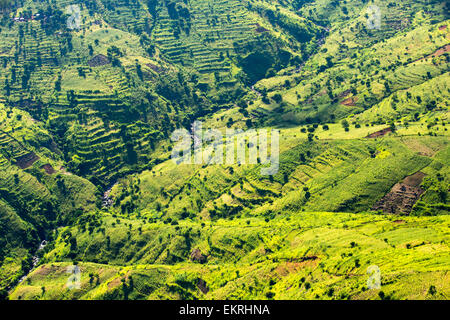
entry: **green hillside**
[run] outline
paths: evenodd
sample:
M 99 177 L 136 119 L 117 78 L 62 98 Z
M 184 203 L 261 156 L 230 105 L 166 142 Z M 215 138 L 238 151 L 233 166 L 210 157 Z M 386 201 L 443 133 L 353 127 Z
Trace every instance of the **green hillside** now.
M 92 230 L 83 232 L 72 230 L 71 234 L 79 239 L 77 245 L 83 256 L 80 265 L 82 273 L 80 290 L 67 290 L 67 262 L 50 262 L 39 267 L 10 295 L 12 299 L 246 299 L 381 299 L 448 299 L 448 231 L 448 216 L 425 218 L 406 217 L 401 219 L 370 214 L 307 213 L 307 215 L 289 214 L 267 221 L 260 218 L 225 220 L 209 223 L 200 229 L 198 224 L 186 221 L 175 226 L 124 219 L 117 220 L 99 213 L 101 222 Z M 383 290 L 366 290 L 367 277 L 366 270 L 370 265 L 378 265 L 382 272 Z M 48 253 L 48 257 L 64 255 L 70 249 L 63 243 L 68 231 L 62 231 L 54 248 Z M 106 255 L 95 263 L 89 262 L 99 252 Z M 132 233 L 127 245 L 123 246 L 127 231 Z M 106 238 L 109 244 L 104 243 L 105 237 L 100 230 L 105 230 Z
M 40 1 L 0 1 L 0 299 L 24 300 L 51 299 L 294 299 L 448 299 L 450 294 L 449 201 L 449 172 L 450 30 L 448 1 L 314 0 L 152 0 Z M 177 164 L 170 158 L 176 145 L 170 137 L 177 128 L 191 129 L 194 121 L 201 121 L 205 131 L 209 129 L 280 130 L 280 169 L 273 175 L 261 175 L 262 161 L 258 156 L 258 164 Z M 367 283 L 373 265 L 381 271 L 381 289 L 369 289 Z M 75 264 L 81 272 L 81 286 L 73 288 L 68 278 Z M 371 7 L 379 11 L 380 25 L 370 26 Z M 249 136 L 242 142 L 247 155 L 253 146 Z

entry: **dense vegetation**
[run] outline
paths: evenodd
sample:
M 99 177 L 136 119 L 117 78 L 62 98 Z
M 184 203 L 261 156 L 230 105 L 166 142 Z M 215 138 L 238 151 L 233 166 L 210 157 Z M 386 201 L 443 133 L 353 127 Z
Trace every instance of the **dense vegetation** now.
M 0 1 L 0 298 L 26 299 L 448 299 L 450 261 L 448 204 L 450 147 L 448 130 L 450 25 L 448 1 L 308 0 L 162 0 L 32 1 Z M 197 119 L 207 128 L 280 129 L 280 170 L 275 176 L 261 176 L 261 165 L 177 165 L 170 160 L 173 145 L 169 137 L 176 128 L 188 128 Z M 375 264 L 382 272 L 382 289 L 367 290 L 367 268 Z M 81 268 L 81 288 L 72 290 L 67 287 L 67 267 L 75 263 Z M 372 30 L 367 24 L 367 7 L 377 5 L 381 13 L 381 28 Z M 69 5 L 80 6 L 80 25 L 68 29 Z

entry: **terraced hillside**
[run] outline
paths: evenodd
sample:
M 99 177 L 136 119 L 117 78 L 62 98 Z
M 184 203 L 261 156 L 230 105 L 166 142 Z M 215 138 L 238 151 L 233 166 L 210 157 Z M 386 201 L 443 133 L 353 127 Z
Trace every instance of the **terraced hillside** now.
M 0 163 L 0 230 L 2 235 L 0 256 L 2 263 L 0 270 L 0 281 L 2 289 L 16 282 L 20 276 L 31 268 L 31 255 L 38 247 L 40 240 L 46 237 L 47 231 L 70 221 L 74 221 L 79 214 L 95 209 L 98 201 L 97 188 L 88 181 L 80 177 L 68 173 L 64 168 L 64 164 L 61 154 L 52 138 L 44 128 L 26 113 L 13 108 L 7 108 L 1 104 L 0 117 L 1 148 Z
M 146 168 L 151 161 L 148 157 L 159 141 L 165 138 L 178 126 L 217 109 L 227 107 L 245 92 L 244 85 L 249 81 L 255 81 L 265 76 L 264 69 L 254 67 L 254 63 L 263 62 L 266 70 L 272 67 L 279 69 L 288 65 L 296 54 L 288 47 L 293 40 L 283 41 L 275 37 L 275 30 L 256 26 L 266 20 L 240 1 L 195 1 L 187 5 L 180 1 L 152 2 L 130 1 L 58 1 L 50 5 L 26 0 L 21 9 L 3 16 L 0 55 L 3 67 L 0 82 L 4 83 L 2 95 L 11 105 L 29 111 L 36 119 L 47 123 L 48 129 L 61 138 L 61 148 L 71 170 L 88 177 L 96 183 L 107 185 L 119 177 Z M 301 18 L 284 13 L 287 19 L 297 19 L 294 30 L 303 30 L 304 37 L 294 41 L 313 44 L 312 38 L 321 31 L 316 25 Z M 68 5 L 77 5 L 80 10 L 80 25 L 74 29 L 67 29 L 66 21 L 72 11 L 67 11 Z M 132 132 L 139 132 L 139 136 L 134 136 Z
M 91 233 L 72 230 L 71 234 L 81 240 L 78 244 L 81 250 L 87 249 L 84 260 L 90 262 L 99 248 L 87 243 L 88 238 L 100 243 L 105 239 L 100 230 L 105 230 L 111 252 L 120 251 L 111 255 L 120 261 L 127 261 L 127 266 L 119 266 L 115 263 L 105 264 L 88 262 L 78 263 L 82 273 L 80 289 L 68 290 L 67 262 L 54 262 L 39 266 L 10 296 L 14 299 L 254 299 L 405 299 L 448 299 L 448 246 L 443 242 L 448 241 L 448 216 L 425 218 L 406 217 L 401 220 L 368 214 L 359 215 L 349 214 L 310 213 L 306 215 L 286 215 L 267 222 L 260 218 L 225 220 L 207 224 L 202 228 L 189 222 L 182 222 L 176 226 L 157 224 L 150 225 L 143 221 L 102 217 Z M 371 265 L 378 265 L 382 273 L 383 290 L 366 290 L 367 268 Z M 68 251 L 68 245 L 63 242 L 68 232 L 59 234 L 60 241 L 49 253 L 50 257 Z M 135 243 L 135 247 L 122 248 L 121 239 L 126 238 L 126 232 L 133 233 L 128 243 Z M 132 252 L 140 252 L 132 257 L 126 255 Z M 105 244 L 101 251 L 107 250 Z
M 251 110 L 255 115 L 269 113 L 268 120 L 280 119 L 284 122 L 295 123 L 311 123 L 338 119 L 354 113 L 362 113 L 360 119 L 366 122 L 379 122 L 394 118 L 400 119 L 407 114 L 448 107 L 448 88 L 444 85 L 448 80 L 448 56 L 447 51 L 449 42 L 448 27 L 448 16 L 444 13 L 445 3 L 438 2 L 425 12 L 418 9 L 421 5 L 419 1 L 392 4 L 377 3 L 382 13 L 382 23 L 380 29 L 367 29 L 364 10 L 346 14 L 347 23 L 343 26 L 338 22 L 331 21 L 330 35 L 325 40 L 318 54 L 312 57 L 305 65 L 280 72 L 278 76 L 261 81 L 254 87 L 264 95 Z M 283 95 L 282 102 L 270 99 L 278 93 Z M 394 19 L 399 19 L 398 27 L 392 27 Z M 423 23 L 423 19 L 429 19 L 432 23 Z M 417 96 L 412 96 L 411 91 L 417 92 Z
M 23 300 L 33 299 L 448 299 L 450 263 L 449 232 L 449 67 L 449 1 L 421 0 L 392 1 L 264 0 L 149 0 L 43 1 L 21 0 L 0 3 L 0 298 Z M 178 128 L 192 129 L 194 121 L 201 121 L 204 130 L 256 130 L 236 134 L 247 156 L 253 146 L 252 133 L 277 129 L 280 134 L 280 163 L 275 175 L 263 175 L 262 146 L 258 146 L 257 164 L 180 164 L 170 158 L 176 146 L 170 135 Z M 371 289 L 366 285 L 372 269 L 381 271 L 381 288 Z M 380 25 L 370 25 L 372 11 L 380 12 Z M 80 271 L 80 285 L 73 282 L 74 269 Z M 216 147 L 202 140 L 206 150 Z
M 449 142 L 448 135 L 425 135 L 429 129 L 418 122 L 385 137 L 374 139 L 365 137 L 379 128 L 352 129 L 348 132 L 340 125 L 316 134 L 348 135 L 344 138 L 309 141 L 300 128 L 282 130 L 280 172 L 272 178 L 261 178 L 258 167 L 236 166 L 176 166 L 171 159 L 158 165 L 152 170 L 121 180 L 112 190 L 113 207 L 81 215 L 74 226 L 56 229 L 50 237 L 54 241 L 41 252 L 43 265 L 35 270 L 10 296 L 15 299 L 46 299 L 73 298 L 86 299 L 203 298 L 264 299 L 268 298 L 291 299 L 446 299 L 449 251 L 447 235 L 448 159 Z M 421 186 L 423 193 L 410 212 L 394 212 L 372 207 L 390 193 L 390 188 L 417 172 L 423 173 Z M 83 273 L 80 290 L 67 290 L 67 261 L 77 261 Z M 366 270 L 372 264 L 382 269 L 382 290 L 366 290 Z M 412 126 L 421 136 L 408 134 Z M 331 213 L 317 213 L 318 208 Z M 436 133 L 443 129 L 434 127 Z

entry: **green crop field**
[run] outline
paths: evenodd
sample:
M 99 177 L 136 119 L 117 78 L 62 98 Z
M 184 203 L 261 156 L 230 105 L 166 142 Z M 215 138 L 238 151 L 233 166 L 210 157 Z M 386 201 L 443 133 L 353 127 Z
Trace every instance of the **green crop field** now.
M 450 222 L 449 218 L 450 162 L 449 106 L 450 100 L 450 6 L 448 1 L 422 0 L 389 1 L 373 0 L 162 0 L 64 0 L 42 1 L 0 1 L 0 300 L 448 300 L 450 296 Z M 231 148 L 242 149 L 247 161 L 180 163 L 171 158 L 178 147 L 173 135 L 180 128 L 191 130 L 200 122 L 204 139 L 198 144 L 196 132 L 189 132 L 189 147 L 204 148 L 204 160 L 213 148 L 222 147 L 230 130 L 239 129 Z M 261 134 L 272 130 L 271 139 L 279 132 L 279 163 L 275 173 L 267 176 Z M 379 287 L 369 286 L 373 270 L 379 270 Z M 205 138 L 211 132 L 222 136 L 213 143 Z M 250 161 L 255 147 L 258 154 L 254 162 Z M 269 148 L 273 156 L 277 152 L 274 143 Z M 233 150 L 225 149 L 227 160 Z

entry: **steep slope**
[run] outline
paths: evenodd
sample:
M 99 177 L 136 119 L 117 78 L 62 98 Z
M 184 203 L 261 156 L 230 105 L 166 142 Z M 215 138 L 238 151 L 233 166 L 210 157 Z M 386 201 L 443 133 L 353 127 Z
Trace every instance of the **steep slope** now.
M 1 146 L 0 163 L 0 224 L 1 242 L 0 259 L 2 263 L 0 270 L 0 281 L 2 289 L 14 283 L 31 268 L 32 261 L 32 255 L 39 245 L 40 241 L 47 238 L 51 230 L 59 225 L 74 221 L 79 214 L 95 209 L 98 204 L 98 189 L 87 180 L 68 173 L 64 168 L 61 153 L 46 130 L 26 113 L 0 105 L 0 142 Z
M 2 22 L 0 57 L 3 63 L 0 81 L 5 83 L 2 94 L 11 105 L 28 111 L 38 120 L 46 122 L 49 130 L 56 135 L 70 169 L 79 174 L 89 177 L 93 182 L 107 185 L 119 177 L 152 165 L 151 154 L 156 144 L 181 124 L 185 126 L 199 116 L 210 113 L 218 108 L 228 107 L 244 93 L 246 84 L 261 79 L 269 68 L 281 69 L 290 64 L 297 55 L 290 47 L 293 43 L 315 45 L 313 40 L 322 30 L 314 24 L 288 12 L 281 13 L 286 24 L 288 30 L 258 27 L 258 23 L 267 24 L 266 19 L 253 12 L 252 8 L 234 0 L 211 2 L 198 0 L 187 4 L 181 1 L 146 2 L 142 1 L 79 1 L 75 3 L 67 1 L 57 1 L 51 4 L 27 1 L 22 4 L 21 9 L 4 16 Z M 67 29 L 67 23 L 74 13 L 66 10 L 69 4 L 78 6 L 80 12 L 79 25 Z M 279 32 L 288 34 L 291 28 L 303 34 L 300 39 L 277 37 Z M 275 9 L 265 8 L 269 13 Z
M 0 296 L 15 299 L 288 299 L 447 299 L 450 254 L 448 236 L 449 148 L 448 115 L 449 93 L 449 4 L 445 1 L 362 1 L 290 0 L 276 1 L 141 0 L 51 1 L 0 1 L 0 247 Z M 280 129 L 280 169 L 274 176 L 261 176 L 262 165 L 178 165 L 170 159 L 174 144 L 169 137 L 176 128 L 190 128 L 195 120 L 203 121 L 203 128 Z M 367 290 L 368 267 L 376 266 L 382 270 L 382 290 Z M 66 271 L 75 263 L 81 268 L 81 288 L 71 290 Z M 368 10 L 380 10 L 380 26 L 371 26 Z M 38 244 L 44 239 L 49 241 L 45 247 Z
M 447 15 L 444 2 L 436 2 L 424 11 L 419 1 L 409 1 L 398 4 L 389 4 L 386 8 L 384 2 L 373 2 L 378 6 L 381 13 L 381 29 L 370 29 L 367 24 L 366 10 L 362 9 L 354 11 L 336 21 L 330 16 L 330 35 L 325 40 L 318 54 L 309 59 L 306 64 L 280 72 L 278 76 L 260 81 L 255 87 L 264 96 L 251 108 L 256 117 L 264 112 L 268 121 L 281 120 L 288 123 L 318 123 L 337 119 L 369 109 L 378 104 L 391 104 L 394 111 L 386 117 L 385 113 L 374 115 L 363 119 L 370 122 L 383 121 L 393 116 L 398 120 L 407 113 L 419 112 L 425 109 L 444 108 L 448 107 L 448 90 L 433 90 L 435 85 L 448 81 L 448 47 L 449 43 Z M 399 102 L 398 97 L 415 86 L 422 87 L 409 90 L 408 98 Z M 434 97 L 418 95 L 424 89 L 434 93 Z M 270 99 L 277 94 L 283 95 L 283 101 Z M 411 95 L 412 91 L 417 91 L 418 97 Z M 412 105 L 407 111 L 402 111 L 407 105 Z

